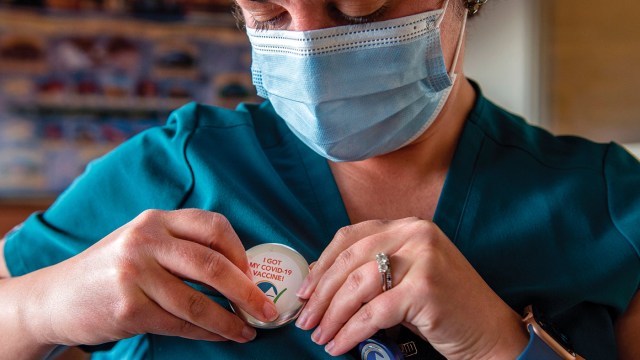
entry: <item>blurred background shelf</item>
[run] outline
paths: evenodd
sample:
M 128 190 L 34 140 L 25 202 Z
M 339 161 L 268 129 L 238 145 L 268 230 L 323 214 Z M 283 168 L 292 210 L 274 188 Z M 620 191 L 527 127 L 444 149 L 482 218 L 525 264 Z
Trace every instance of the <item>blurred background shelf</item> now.
M 103 114 L 111 112 L 122 113 L 152 113 L 157 112 L 165 114 L 175 109 L 180 107 L 193 100 L 189 97 L 179 98 L 140 97 L 136 96 L 123 98 L 111 98 L 99 95 L 81 95 L 69 97 L 65 95 L 44 95 L 36 97 L 33 101 L 25 101 L 21 99 L 7 99 L 7 103 L 14 109 L 20 112 L 43 112 L 76 113 L 78 112 Z
M 87 163 L 112 149 L 130 137 L 150 127 L 163 124 L 171 111 L 191 101 L 233 108 L 241 101 L 258 101 L 250 77 L 250 49 L 245 33 L 237 28 L 230 10 L 230 1 L 114 1 L 106 0 L 0 1 L 0 200 L 28 200 L 34 197 L 55 197 L 83 171 Z M 0 207 L 0 216 L 6 216 Z

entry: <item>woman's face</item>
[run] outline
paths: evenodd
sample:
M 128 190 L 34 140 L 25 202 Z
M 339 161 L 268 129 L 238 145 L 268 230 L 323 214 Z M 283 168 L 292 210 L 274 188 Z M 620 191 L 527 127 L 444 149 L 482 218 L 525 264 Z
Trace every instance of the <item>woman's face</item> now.
M 443 0 L 425 0 L 421 1 L 411 0 L 235 0 L 241 9 L 247 26 L 251 28 L 289 30 L 297 31 L 312 30 L 342 25 L 353 24 L 385 20 L 411 15 L 441 8 Z

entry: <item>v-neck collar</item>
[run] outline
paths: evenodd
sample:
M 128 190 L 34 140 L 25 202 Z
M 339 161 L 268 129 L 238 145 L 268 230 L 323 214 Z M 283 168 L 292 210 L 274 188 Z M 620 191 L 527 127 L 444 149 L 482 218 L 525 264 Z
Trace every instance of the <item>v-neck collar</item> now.
M 337 231 L 342 227 L 350 225 L 350 220 L 336 182 L 327 160 L 309 148 L 303 143 L 298 140 L 297 148 L 303 163 L 309 182 L 311 183 L 319 210 L 323 217 L 323 221 L 325 225 L 323 229 L 325 232 L 323 238 L 332 239 Z
M 486 106 L 486 101 L 479 86 L 475 82 L 470 81 L 476 93 L 476 97 L 474 105 L 466 120 L 447 174 L 443 188 L 439 198 L 433 220 L 448 237 L 452 242 L 456 243 L 461 223 L 468 201 L 476 171 L 476 165 L 484 140 L 484 135 L 472 119 L 481 118 Z

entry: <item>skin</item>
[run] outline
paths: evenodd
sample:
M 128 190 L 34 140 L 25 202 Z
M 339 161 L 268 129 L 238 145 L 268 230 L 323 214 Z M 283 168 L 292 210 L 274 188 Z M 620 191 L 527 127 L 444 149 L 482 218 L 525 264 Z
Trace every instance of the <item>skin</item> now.
M 473 105 L 475 93 L 463 75 L 461 59 L 455 70 L 459 75 L 447 103 L 435 123 L 413 143 L 392 153 L 359 162 L 329 163 L 353 225 L 340 230 L 314 266 L 298 295 L 309 300 L 296 325 L 303 329 L 315 329 L 311 338 L 333 355 L 342 354 L 380 329 L 402 324 L 432 343 L 436 349 L 450 359 L 515 359 L 526 345 L 528 336 L 519 315 L 494 293 L 446 236 L 431 220 L 464 122 Z M 142 333 L 165 334 L 213 341 L 230 340 L 242 342 L 252 339 L 255 333 L 238 319 L 181 283 L 180 279 L 191 279 L 215 288 L 261 320 L 273 319 L 276 315 L 271 303 L 249 280 L 247 260 L 241 242 L 223 215 L 193 209 L 168 212 L 148 211 L 78 255 L 64 262 L 18 278 L 9 278 L 0 242 L 0 324 L 1 357 L 19 353 L 25 358 L 40 358 L 50 352 L 56 344 L 94 344 Z M 440 8 L 441 1 L 371 0 L 266 0 L 262 1 L 236 0 L 248 26 L 295 30 L 310 30 L 356 22 L 390 19 Z M 637 358 L 640 348 L 637 342 L 640 326 L 640 297 L 636 296 L 632 305 L 616 325 L 622 358 Z M 461 16 L 450 7 L 442 24 L 442 47 L 450 69 L 461 27 Z M 394 288 L 382 294 L 374 257 L 379 251 L 390 255 L 393 266 Z

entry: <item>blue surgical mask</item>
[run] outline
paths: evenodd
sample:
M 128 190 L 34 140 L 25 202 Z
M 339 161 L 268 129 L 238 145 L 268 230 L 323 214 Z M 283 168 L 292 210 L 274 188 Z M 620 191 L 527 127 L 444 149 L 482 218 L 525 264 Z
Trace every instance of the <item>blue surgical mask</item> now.
M 358 161 L 394 151 L 414 141 L 432 124 L 444 105 L 455 80 L 447 72 L 440 41 L 440 26 L 448 0 L 443 9 L 386 21 L 305 31 L 263 30 L 247 29 L 253 52 L 252 76 L 259 95 L 270 100 L 277 113 L 283 118 L 290 129 L 307 145 L 321 155 L 332 161 Z M 461 34 L 456 59 L 460 48 Z

